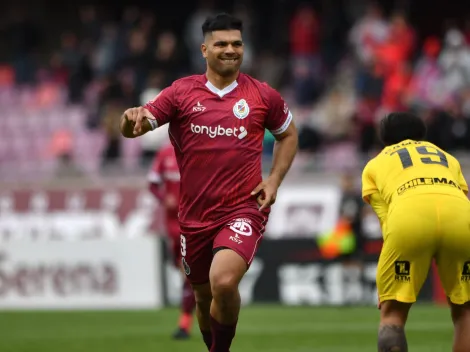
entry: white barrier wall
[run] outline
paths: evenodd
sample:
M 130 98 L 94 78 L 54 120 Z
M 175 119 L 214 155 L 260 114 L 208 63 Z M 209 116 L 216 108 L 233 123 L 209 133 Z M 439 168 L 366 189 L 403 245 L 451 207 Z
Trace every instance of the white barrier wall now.
M 125 238 L 66 241 L 43 240 L 33 241 L 31 239 L 4 241 L 0 245 L 0 309 L 134 309 L 157 308 L 163 305 L 161 269 L 161 258 L 160 241 L 149 236 L 130 239 Z

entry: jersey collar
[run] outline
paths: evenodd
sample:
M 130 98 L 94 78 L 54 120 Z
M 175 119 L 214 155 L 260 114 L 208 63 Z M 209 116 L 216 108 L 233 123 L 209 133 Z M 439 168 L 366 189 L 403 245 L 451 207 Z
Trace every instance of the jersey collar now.
M 231 92 L 238 86 L 238 84 L 237 80 L 236 80 L 226 87 L 222 89 L 219 89 L 207 80 L 206 84 L 205 85 L 210 91 L 222 98 L 222 97 Z

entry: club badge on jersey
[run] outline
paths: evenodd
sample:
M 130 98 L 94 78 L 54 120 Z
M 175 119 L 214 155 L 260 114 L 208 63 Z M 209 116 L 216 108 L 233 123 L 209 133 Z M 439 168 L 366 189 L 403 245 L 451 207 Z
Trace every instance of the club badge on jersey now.
M 243 119 L 247 117 L 250 111 L 250 109 L 246 101 L 247 100 L 241 99 L 234 105 L 233 110 L 234 115 L 239 119 Z

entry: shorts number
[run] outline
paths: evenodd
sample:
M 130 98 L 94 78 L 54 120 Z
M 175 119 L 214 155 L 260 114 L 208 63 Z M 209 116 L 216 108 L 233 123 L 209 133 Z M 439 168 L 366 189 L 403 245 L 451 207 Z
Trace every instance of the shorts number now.
M 448 167 L 448 161 L 444 153 L 437 149 L 437 148 L 425 146 L 416 147 L 416 151 L 421 155 L 428 155 L 428 157 L 424 157 L 420 158 L 421 162 L 425 164 L 436 164 Z M 403 168 L 407 168 L 413 166 L 413 162 L 410 154 L 407 148 L 402 148 L 397 150 L 390 154 L 391 155 L 396 153 L 399 155 Z M 430 156 L 438 157 L 440 160 L 433 160 Z
M 181 254 L 184 258 L 186 255 L 186 239 L 181 233 L 180 237 L 181 249 Z

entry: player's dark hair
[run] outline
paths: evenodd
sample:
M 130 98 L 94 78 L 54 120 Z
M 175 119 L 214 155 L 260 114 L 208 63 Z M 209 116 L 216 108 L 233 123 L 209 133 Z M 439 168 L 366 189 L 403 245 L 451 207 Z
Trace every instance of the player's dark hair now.
M 243 24 L 241 20 L 229 14 L 225 13 L 220 13 L 213 16 L 209 16 L 202 25 L 202 30 L 203 36 L 214 31 L 225 30 L 236 30 L 243 31 Z
M 384 117 L 380 122 L 379 131 L 379 136 L 381 140 L 386 146 L 393 145 L 408 139 L 419 141 L 424 140 L 426 136 L 426 126 L 423 120 L 419 117 L 411 113 L 405 112 L 393 112 Z

